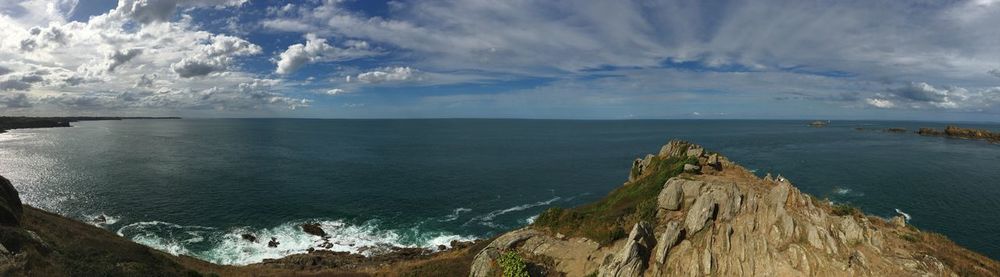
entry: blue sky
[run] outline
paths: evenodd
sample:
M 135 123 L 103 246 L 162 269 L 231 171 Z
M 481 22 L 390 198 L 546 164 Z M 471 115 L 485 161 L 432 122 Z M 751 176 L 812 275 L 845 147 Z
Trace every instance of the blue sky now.
M 870 119 L 1000 121 L 1000 24 L 1000 1 L 777 1 L 384 1 L 122 0 L 118 1 L 33 0 L 0 2 L 0 29 L 9 30 L 0 40 L 0 115 L 176 115 L 192 117 L 444 118 L 449 117 L 577 118 L 590 119 L 675 118 Z

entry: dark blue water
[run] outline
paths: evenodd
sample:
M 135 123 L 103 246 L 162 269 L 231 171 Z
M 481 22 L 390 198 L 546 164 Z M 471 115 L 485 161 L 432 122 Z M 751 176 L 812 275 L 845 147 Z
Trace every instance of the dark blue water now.
M 761 173 L 782 173 L 804 192 L 859 206 L 869 213 L 890 217 L 896 208 L 911 215 L 913 225 L 946 234 L 957 242 L 992 257 L 1000 257 L 1000 197 L 1000 146 L 983 142 L 871 131 L 855 131 L 855 127 L 879 128 L 892 127 L 944 127 L 943 123 L 895 122 L 836 122 L 825 128 L 810 128 L 800 121 L 672 121 L 448 120 L 189 119 L 79 122 L 72 128 L 16 130 L 0 136 L 0 174 L 14 181 L 26 203 L 86 221 L 104 213 L 111 221 L 99 225 L 139 242 L 178 254 L 186 254 L 217 262 L 241 264 L 301 252 L 322 242 L 298 230 L 300 222 L 319 222 L 333 236 L 334 250 L 355 251 L 378 245 L 434 247 L 454 239 L 484 238 L 524 225 L 549 206 L 575 206 L 598 199 L 624 182 L 632 159 L 655 151 L 671 137 L 699 143 Z M 240 240 L 242 233 L 253 233 L 262 238 L 276 237 L 283 243 L 277 249 Z M 1000 130 L 1000 125 L 962 125 Z

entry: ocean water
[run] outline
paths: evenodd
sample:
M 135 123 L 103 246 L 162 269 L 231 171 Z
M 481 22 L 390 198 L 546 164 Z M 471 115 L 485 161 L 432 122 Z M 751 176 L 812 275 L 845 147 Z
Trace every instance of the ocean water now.
M 72 128 L 26 129 L 0 134 L 0 174 L 12 180 L 27 204 L 90 222 L 103 214 L 109 221 L 95 224 L 141 243 L 175 254 L 184 254 L 223 264 L 245 264 L 305 251 L 323 241 L 300 231 L 298 224 L 317 221 L 332 236 L 333 250 L 363 252 L 373 246 L 435 247 L 456 240 L 486 238 L 527 224 L 548 207 L 570 207 L 593 201 L 625 182 L 632 159 L 654 152 L 671 138 L 690 140 L 725 155 L 762 175 L 769 172 L 786 176 L 807 193 L 857 205 L 870 214 L 885 216 L 908 213 L 911 224 L 948 235 L 956 242 L 994 258 L 1000 258 L 1000 182 L 1000 146 L 984 142 L 872 131 L 858 131 L 853 128 L 943 127 L 945 123 L 911 122 L 836 121 L 825 128 L 808 128 L 803 121 L 683 120 L 579 121 L 557 120 L 494 120 L 462 119 L 409 120 L 188 119 L 78 122 Z M 275 236 L 281 244 L 277 249 L 239 239 L 246 232 L 265 240 Z M 998 125 L 961 124 L 967 126 L 1000 130 Z

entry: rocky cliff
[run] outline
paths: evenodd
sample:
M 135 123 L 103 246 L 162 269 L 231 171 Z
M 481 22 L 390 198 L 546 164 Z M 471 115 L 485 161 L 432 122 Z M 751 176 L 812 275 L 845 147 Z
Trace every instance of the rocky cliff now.
M 523 272 L 535 276 L 892 276 L 1000 276 L 1000 265 L 995 261 L 956 245 L 944 237 L 908 226 L 903 218 L 886 219 L 865 215 L 852 207 L 835 205 L 800 192 L 785 177 L 759 177 L 716 153 L 709 153 L 698 145 L 673 140 L 658 153 L 635 161 L 627 182 L 599 202 L 572 209 L 554 209 L 543 213 L 533 225 L 501 235 L 484 248 L 476 257 L 471 267 L 471 276 L 493 276 Z M 515 257 L 525 266 L 512 266 L 509 257 Z

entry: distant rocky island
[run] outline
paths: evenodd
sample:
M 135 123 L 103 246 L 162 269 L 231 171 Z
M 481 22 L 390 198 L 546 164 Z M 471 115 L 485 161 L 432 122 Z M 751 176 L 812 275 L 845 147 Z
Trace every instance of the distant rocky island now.
M 809 126 L 814 127 L 826 127 L 830 122 L 831 121 L 827 121 L 817 120 L 818 121 L 813 121 L 809 123 Z
M 944 130 L 940 130 L 926 127 L 922 128 L 912 133 L 925 136 L 938 136 L 954 138 L 980 140 L 984 140 L 993 143 L 1000 143 L 1000 132 L 996 133 L 989 130 L 983 129 L 965 128 L 952 125 L 947 125 Z M 859 131 L 874 130 L 880 130 L 884 132 L 897 133 L 906 133 L 909 131 L 904 128 L 894 127 L 881 129 L 857 127 L 859 128 L 854 128 Z
M 864 214 L 856 208 L 837 204 L 802 193 L 781 175 L 759 177 L 720 154 L 685 141 L 671 141 L 655 153 L 634 161 L 625 183 L 599 201 L 574 208 L 553 208 L 543 212 L 532 224 L 487 240 L 464 243 L 458 242 L 437 249 L 399 248 L 369 256 L 320 249 L 244 266 L 218 265 L 185 256 L 175 256 L 135 243 L 109 231 L 22 204 L 17 191 L 8 180 L 0 177 L 0 276 L 463 276 L 921 276 L 1000 276 L 1000 263 L 956 244 L 939 234 L 919 230 L 900 217 L 887 219 Z M 300 231 L 322 238 L 323 230 L 304 223 Z M 240 238 L 266 244 L 266 239 L 246 236 Z
M 4 133 L 8 130 L 14 129 L 37 128 L 70 127 L 70 122 L 84 121 L 107 120 L 143 119 L 181 119 L 178 117 L 0 117 L 0 133 Z
M 943 136 L 957 138 L 970 139 L 985 140 L 994 143 L 1000 143 L 1000 133 L 994 133 L 988 130 L 982 129 L 963 128 L 949 125 L 942 131 L 931 128 L 920 128 L 917 132 L 917 134 L 928 136 Z

